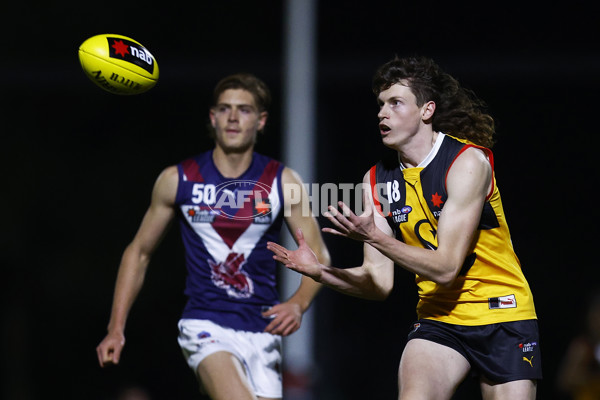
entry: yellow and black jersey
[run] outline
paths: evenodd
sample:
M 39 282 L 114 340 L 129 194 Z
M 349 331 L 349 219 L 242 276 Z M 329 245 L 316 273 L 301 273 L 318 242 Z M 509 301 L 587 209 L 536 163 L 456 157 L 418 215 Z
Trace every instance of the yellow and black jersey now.
M 447 323 L 471 326 L 537 318 L 531 291 L 522 271 L 519 260 L 514 251 L 501 200 L 500 194 L 494 178 L 493 187 L 486 200 L 482 212 L 474 251 L 468 255 L 458 277 L 450 287 L 444 287 L 416 275 L 416 281 L 419 291 L 419 301 L 417 307 L 418 318 L 427 318 Z M 455 159 L 468 147 L 478 147 L 486 153 L 493 169 L 493 156 L 491 150 L 440 133 L 431 152 L 419 166 L 414 168 L 404 168 L 397 159 L 392 161 L 381 161 L 370 169 L 370 177 L 375 205 L 383 212 L 397 239 L 407 244 L 433 250 L 437 248 L 437 225 L 447 197 L 446 184 L 447 174 Z

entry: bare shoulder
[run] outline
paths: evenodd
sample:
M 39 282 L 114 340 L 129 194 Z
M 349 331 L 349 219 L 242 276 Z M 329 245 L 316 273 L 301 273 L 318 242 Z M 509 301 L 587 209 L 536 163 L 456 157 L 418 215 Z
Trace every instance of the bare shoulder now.
M 362 179 L 363 184 L 370 184 L 370 171 L 372 170 L 367 170 L 363 176 L 363 181 Z
M 304 182 L 303 181 L 299 173 L 292 169 L 286 166 L 283 170 L 282 173 L 282 183 L 285 184 L 301 184 Z
M 171 165 L 173 166 L 166 167 L 158 176 L 154 186 L 153 195 L 154 198 L 163 202 L 174 203 L 178 185 L 179 175 L 178 170 L 176 165 Z
M 171 165 L 162 170 L 160 174 L 158 175 L 157 180 L 157 185 L 160 181 L 161 184 L 170 184 L 177 183 L 179 176 L 178 170 L 176 165 Z
M 456 163 L 458 162 L 466 166 L 470 166 L 474 168 L 480 167 L 481 168 L 491 168 L 490 161 L 487 154 L 481 149 L 476 147 L 468 147 L 458 156 L 455 162 Z
M 487 194 L 492 184 L 493 169 L 486 153 L 481 149 L 474 147 L 469 147 L 458 156 L 452 165 L 448 173 L 446 182 L 449 192 L 455 187 L 460 189 L 458 192 L 463 192 L 466 196 L 471 190 Z M 457 192 L 455 191 L 453 191 L 454 196 Z
M 481 173 L 485 175 L 491 176 L 492 170 L 492 166 L 487 154 L 481 149 L 474 147 L 469 147 L 458 156 L 454 162 L 450 170 L 450 173 L 464 173 L 468 174 Z

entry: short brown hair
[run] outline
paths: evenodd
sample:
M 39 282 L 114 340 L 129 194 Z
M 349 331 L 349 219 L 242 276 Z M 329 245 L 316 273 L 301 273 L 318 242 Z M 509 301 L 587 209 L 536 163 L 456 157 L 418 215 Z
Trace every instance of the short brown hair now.
M 263 81 L 252 74 L 248 73 L 236 73 L 223 78 L 218 82 L 213 91 L 213 96 L 211 108 L 216 106 L 222 93 L 230 89 L 241 89 L 247 91 L 252 94 L 259 113 L 262 112 L 267 112 L 271 102 L 271 94 L 269 88 Z M 212 124 L 208 121 L 207 126 L 209 136 L 213 139 L 215 139 L 215 132 Z M 259 132 L 260 133 L 264 132 L 264 128 Z
M 250 92 L 253 96 L 257 107 L 260 112 L 268 111 L 271 103 L 271 94 L 267 85 L 261 80 L 252 74 L 248 73 L 237 73 L 224 78 L 219 81 L 213 91 L 213 101 L 212 106 L 216 105 L 221 94 L 228 89 L 242 89 Z

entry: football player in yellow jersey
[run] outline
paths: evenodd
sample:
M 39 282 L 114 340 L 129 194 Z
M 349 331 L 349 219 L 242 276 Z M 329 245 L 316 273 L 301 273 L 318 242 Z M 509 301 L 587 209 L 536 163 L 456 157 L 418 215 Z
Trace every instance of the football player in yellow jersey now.
M 514 252 L 494 176 L 492 152 L 494 121 L 484 110 L 484 104 L 430 59 L 422 57 L 394 58 L 379 68 L 373 80 L 373 87 L 380 109 L 378 115 L 381 138 L 384 144 L 397 151 L 397 159 L 391 162 L 380 162 L 364 175 L 364 212 L 357 215 L 342 201 L 325 215 L 334 226 L 322 231 L 364 242 L 363 264 L 357 267 L 344 269 L 321 265 L 304 240 L 302 231 L 296 233 L 299 249 L 292 251 L 274 243 L 267 244 L 276 259 L 287 267 L 345 294 L 371 299 L 385 299 L 393 288 L 394 264 L 414 273 L 419 290 L 418 318 L 410 334 L 399 365 L 399 399 L 450 399 L 461 382 L 470 374 L 478 378 L 483 399 L 535 399 L 538 380 L 542 378 L 538 328 L 532 294 Z

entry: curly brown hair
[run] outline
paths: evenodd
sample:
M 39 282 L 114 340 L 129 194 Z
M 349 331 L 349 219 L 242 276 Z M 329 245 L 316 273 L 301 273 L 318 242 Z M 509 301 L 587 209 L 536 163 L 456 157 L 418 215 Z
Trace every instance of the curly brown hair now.
M 439 131 L 460 138 L 468 140 L 478 145 L 491 148 L 494 143 L 495 126 L 493 118 L 485 111 L 487 105 L 476 96 L 474 92 L 461 86 L 458 81 L 439 67 L 432 59 L 423 56 L 401 58 L 397 57 L 379 67 L 374 76 L 372 84 L 372 89 L 376 96 L 393 85 L 399 83 L 408 84 L 416 98 L 419 107 L 428 101 L 433 101 L 437 105 L 432 120 L 432 127 L 435 131 Z

